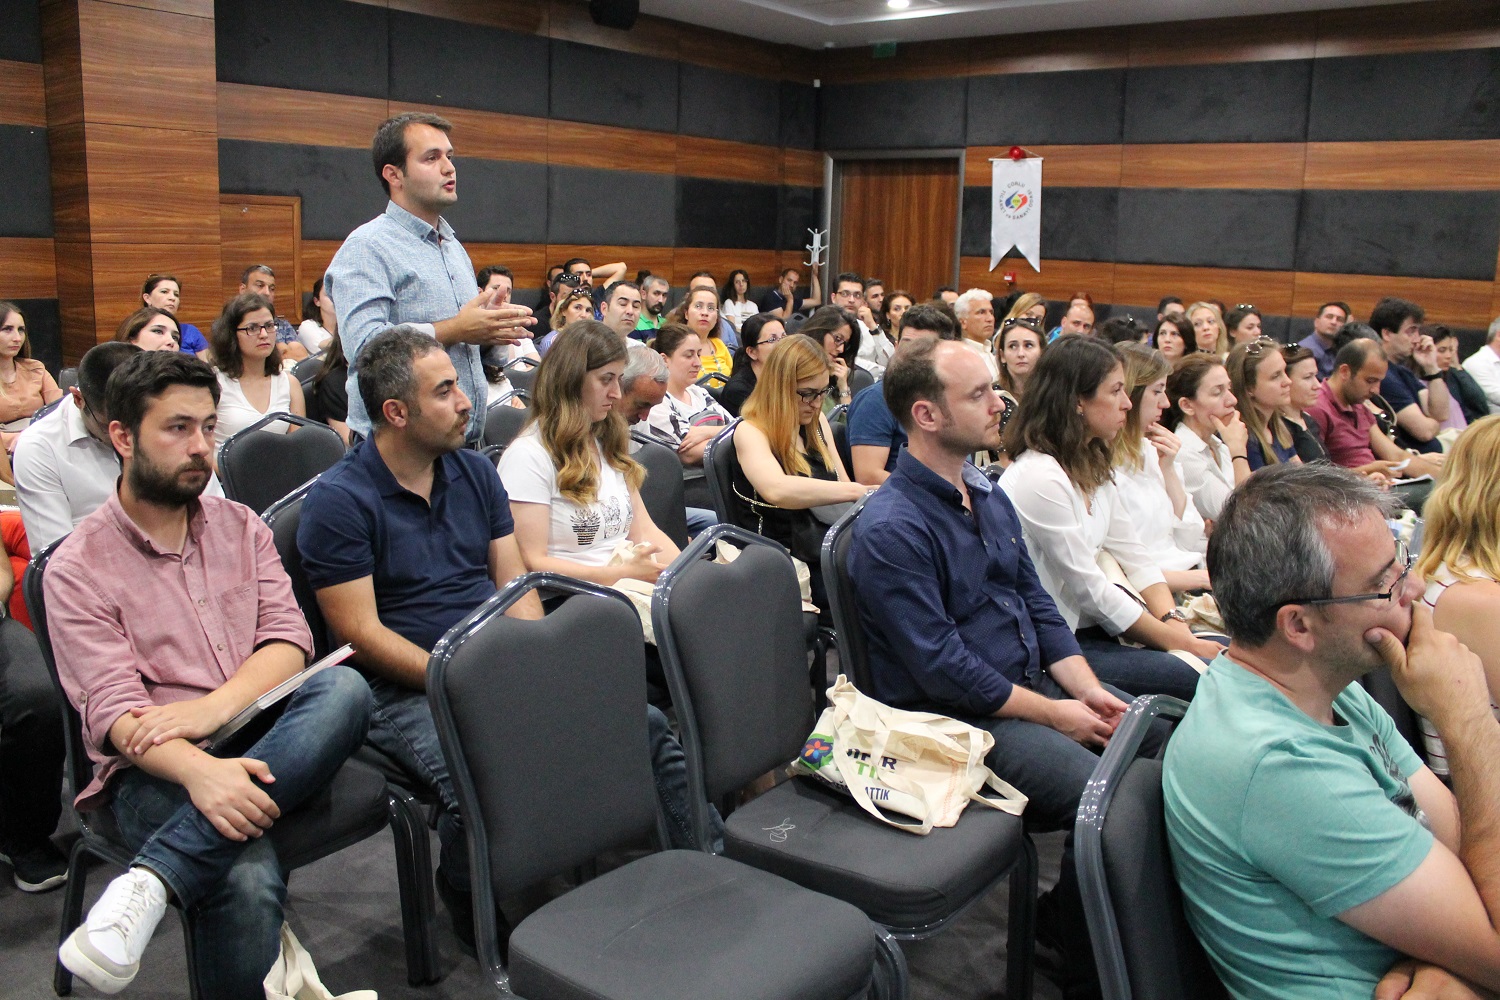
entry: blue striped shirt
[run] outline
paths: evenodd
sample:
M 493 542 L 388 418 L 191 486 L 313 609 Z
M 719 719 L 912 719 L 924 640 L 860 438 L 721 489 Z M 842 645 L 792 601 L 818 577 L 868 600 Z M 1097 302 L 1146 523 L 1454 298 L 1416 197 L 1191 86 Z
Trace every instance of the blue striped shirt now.
M 325 287 L 332 298 L 338 315 L 338 331 L 350 365 L 347 383 L 349 428 L 368 436 L 372 426 L 359 392 L 354 363 L 365 343 L 380 330 L 395 324 L 415 324 L 435 336 L 434 323 L 452 318 L 479 293 L 472 262 L 445 219 L 435 228 L 392 202 L 383 214 L 354 230 L 336 253 L 325 276 Z M 478 346 L 454 343 L 446 348 L 457 372 L 457 385 L 474 404 L 467 437 L 477 441 L 483 428 L 487 389 Z

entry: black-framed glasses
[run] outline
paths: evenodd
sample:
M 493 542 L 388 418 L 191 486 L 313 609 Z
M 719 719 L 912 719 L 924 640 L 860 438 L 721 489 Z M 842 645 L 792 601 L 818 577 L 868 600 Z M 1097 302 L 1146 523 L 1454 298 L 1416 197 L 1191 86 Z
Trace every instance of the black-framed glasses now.
M 829 386 L 821 389 L 797 389 L 796 394 L 804 403 L 813 404 L 819 402 L 833 391 L 833 387 Z
M 236 328 L 236 332 L 248 334 L 257 334 L 263 332 L 274 333 L 276 329 L 276 325 L 274 321 L 270 321 L 258 324 L 250 324 Z
M 1289 605 L 1301 605 L 1314 606 L 1358 603 L 1381 600 L 1391 602 L 1409 574 L 1416 560 L 1416 556 L 1412 554 L 1404 541 L 1397 539 L 1394 562 L 1402 568 L 1387 591 L 1338 597 L 1306 598 L 1289 599 L 1277 603 L 1277 608 Z

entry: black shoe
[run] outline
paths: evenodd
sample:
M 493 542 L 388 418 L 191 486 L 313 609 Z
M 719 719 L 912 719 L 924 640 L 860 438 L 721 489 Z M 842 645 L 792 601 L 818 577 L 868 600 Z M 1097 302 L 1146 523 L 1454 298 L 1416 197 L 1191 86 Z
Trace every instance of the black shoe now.
M 454 934 L 464 952 L 471 957 L 477 957 L 473 900 L 473 894 L 453 887 L 440 868 L 435 877 L 436 890 L 451 918 Z M 508 964 L 508 946 L 511 928 L 497 904 L 495 918 L 501 961 Z
M 14 882 L 21 891 L 32 893 L 41 893 L 56 889 L 66 883 L 68 872 L 68 861 L 66 856 L 48 839 L 8 854 L 0 854 L 0 861 L 12 865 Z

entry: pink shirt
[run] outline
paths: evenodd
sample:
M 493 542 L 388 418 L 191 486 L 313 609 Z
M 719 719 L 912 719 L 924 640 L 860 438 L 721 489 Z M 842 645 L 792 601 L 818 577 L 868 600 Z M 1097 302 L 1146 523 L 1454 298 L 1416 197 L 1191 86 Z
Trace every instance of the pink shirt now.
M 194 699 L 219 688 L 260 645 L 280 639 L 311 652 L 311 637 L 267 527 L 249 508 L 226 499 L 203 497 L 194 505 L 182 554 L 161 550 L 125 513 L 115 493 L 101 507 L 82 521 L 54 553 L 44 578 L 47 619 L 60 679 L 69 699 L 82 715 L 84 740 L 95 766 L 95 779 L 76 799 L 80 810 L 98 806 L 109 777 L 128 762 L 106 749 L 111 725 L 131 709 Z
M 1363 404 L 1351 407 L 1343 402 L 1333 390 L 1329 382 L 1325 381 L 1320 387 L 1317 400 L 1309 411 L 1323 429 L 1324 445 L 1330 460 L 1335 464 L 1348 468 L 1356 468 L 1376 460 L 1370 441 L 1370 429 L 1375 423 L 1375 416 Z

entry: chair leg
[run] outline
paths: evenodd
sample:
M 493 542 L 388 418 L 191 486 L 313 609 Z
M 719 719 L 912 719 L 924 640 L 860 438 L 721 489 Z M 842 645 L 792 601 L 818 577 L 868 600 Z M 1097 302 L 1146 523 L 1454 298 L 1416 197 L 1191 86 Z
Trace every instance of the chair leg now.
M 1023 851 L 1012 870 L 1009 882 L 1009 906 L 1007 947 L 1006 994 L 1007 1000 L 1030 1000 L 1033 990 L 1036 909 L 1038 881 L 1038 862 L 1036 850 L 1030 836 L 1026 834 L 1023 838 Z
M 421 808 L 409 794 L 397 788 L 388 788 L 388 814 L 394 840 L 408 979 L 410 985 L 418 987 L 437 982 L 441 977 L 435 929 L 435 904 L 430 849 L 425 819 Z
M 70 854 L 68 869 L 68 876 L 63 899 L 61 924 L 58 942 L 59 947 L 83 921 L 83 906 L 86 890 L 86 880 L 90 859 L 85 840 L 81 838 L 74 844 Z M 72 973 L 56 958 L 53 979 L 54 992 L 58 997 L 71 995 L 73 981 Z
M 909 969 L 899 943 L 887 928 L 875 925 L 877 933 L 877 975 L 874 985 L 874 996 L 882 1000 L 909 1000 Z

